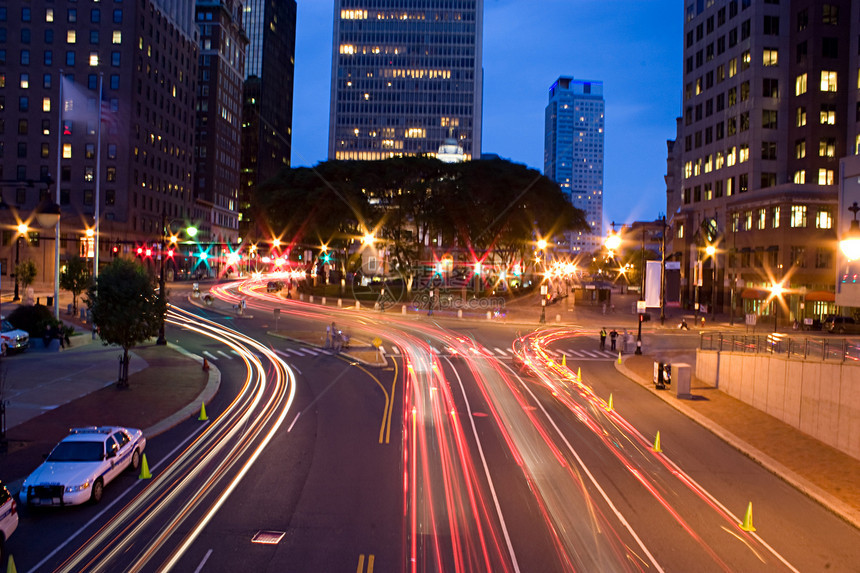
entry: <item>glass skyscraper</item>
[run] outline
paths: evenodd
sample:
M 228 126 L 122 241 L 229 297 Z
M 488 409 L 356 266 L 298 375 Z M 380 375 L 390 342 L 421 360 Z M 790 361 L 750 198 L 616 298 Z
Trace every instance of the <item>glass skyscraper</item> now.
M 403 155 L 435 155 L 446 138 L 454 138 L 462 147 L 467 159 L 480 157 L 482 100 L 482 40 L 483 0 L 335 0 L 331 98 L 328 154 L 330 159 L 373 160 Z
M 566 234 L 571 253 L 592 252 L 602 246 L 604 150 L 604 113 L 603 84 L 599 81 L 577 80 L 567 77 L 560 77 L 549 89 L 549 102 L 546 108 L 544 174 L 557 183 L 574 206 L 585 212 L 586 218 L 591 227 L 591 232 L 572 232 Z

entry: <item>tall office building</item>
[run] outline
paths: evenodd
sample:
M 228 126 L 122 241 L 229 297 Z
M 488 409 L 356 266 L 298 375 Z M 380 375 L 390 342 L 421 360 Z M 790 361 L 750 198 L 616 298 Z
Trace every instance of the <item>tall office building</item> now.
M 847 0 L 785 0 L 781 1 L 719 0 L 708 2 L 687 2 L 684 13 L 682 114 L 677 123 L 677 137 L 668 147 L 667 178 L 667 211 L 671 216 L 674 258 L 681 261 L 684 300 L 692 309 L 698 301 L 720 311 L 735 300 L 734 313 L 776 313 L 776 308 L 767 301 L 771 283 L 784 283 L 789 312 L 780 312 L 780 317 L 802 319 L 832 312 L 835 278 L 836 218 L 851 215 L 837 212 L 839 157 L 856 153 L 857 123 L 860 119 L 857 104 L 858 3 Z M 704 250 L 710 245 L 717 247 L 714 256 Z
M 403 155 L 435 155 L 448 137 L 456 138 L 467 159 L 479 158 L 481 149 L 483 0 L 335 0 L 328 159 L 374 160 Z
M 53 232 L 33 227 L 33 212 L 45 192 L 56 198 L 56 185 L 60 185 L 61 229 L 60 245 L 63 259 L 74 254 L 91 255 L 84 230 L 93 227 L 96 213 L 100 216 L 100 261 L 131 251 L 136 243 L 161 240 L 163 212 L 172 218 L 191 218 L 193 204 L 192 155 L 197 64 L 197 34 L 191 2 L 152 0 L 109 3 L 87 0 L 64 2 L 36 0 L 0 4 L 0 176 L 4 202 L 14 208 L 0 212 L 7 229 L 14 218 L 31 222 L 31 228 L 20 246 L 20 257 L 37 261 L 37 281 L 53 282 L 53 266 L 44 249 L 52 249 Z M 0 234 L 0 270 L 5 276 L 14 264 L 17 238 L 10 230 Z M 71 102 L 72 90 L 66 90 L 60 103 L 60 75 L 73 82 L 87 103 Z M 100 149 L 97 111 L 104 109 Z M 99 74 L 103 77 L 102 106 L 98 101 Z M 62 107 L 64 112 L 62 126 L 58 114 Z M 54 181 L 47 189 L 48 176 Z
M 196 0 L 196 21 L 200 34 L 195 153 L 195 191 L 196 205 L 201 221 L 199 226 L 201 240 L 227 244 L 237 244 L 239 237 L 239 195 L 240 183 L 242 88 L 244 80 L 245 52 L 248 41 L 242 26 L 242 6 L 238 0 Z
M 549 102 L 545 111 L 545 153 L 544 174 L 558 184 L 565 195 L 573 205 L 584 212 L 592 232 L 565 232 L 570 253 L 591 253 L 602 246 L 604 240 L 603 233 L 604 129 L 604 115 L 603 82 L 560 77 L 549 89 Z
M 251 210 L 252 194 L 258 185 L 276 175 L 282 168 L 290 166 L 297 6 L 295 0 L 246 0 L 244 11 L 244 26 L 250 41 L 247 50 L 242 110 L 242 167 L 240 205 L 241 211 L 240 232 L 243 237 L 251 236 L 265 237 L 265 230 L 256 228 L 256 216 Z

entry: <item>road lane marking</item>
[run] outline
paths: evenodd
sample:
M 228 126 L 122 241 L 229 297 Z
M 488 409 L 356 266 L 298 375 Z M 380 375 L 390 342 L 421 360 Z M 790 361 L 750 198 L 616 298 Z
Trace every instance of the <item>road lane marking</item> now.
M 392 352 L 395 354 L 400 354 L 400 350 L 399 347 L 395 346 L 392 346 Z
M 218 350 L 217 352 L 227 359 L 231 359 L 231 356 L 221 350 Z
M 559 352 L 566 357 L 570 357 L 571 355 L 571 354 L 564 350 L 558 350 L 558 352 Z
M 211 548 L 210 548 L 205 555 L 200 563 L 197 568 L 196 568 L 194 573 L 200 573 L 202 570 L 206 562 L 207 562 L 213 551 Z
M 202 353 L 210 359 L 212 360 L 216 360 L 219 358 L 217 357 L 211 353 L 205 350 Z
M 581 358 L 583 357 L 583 353 L 581 351 L 571 350 L 569 352 L 579 358 Z
M 507 354 L 503 349 L 496 347 L 493 349 L 497 352 L 496 353 L 502 356 L 507 356 Z
M 605 357 L 603 355 L 594 353 L 590 351 L 583 350 L 582 352 L 588 356 L 592 358 L 601 358 Z
M 364 569 L 365 555 L 360 553 L 358 561 L 357 573 L 373 573 L 373 570 L 375 557 L 372 553 L 367 556 L 367 570 Z
M 291 353 L 294 355 L 301 357 L 306 357 L 306 355 L 296 350 L 291 348 L 287 348 L 286 351 Z

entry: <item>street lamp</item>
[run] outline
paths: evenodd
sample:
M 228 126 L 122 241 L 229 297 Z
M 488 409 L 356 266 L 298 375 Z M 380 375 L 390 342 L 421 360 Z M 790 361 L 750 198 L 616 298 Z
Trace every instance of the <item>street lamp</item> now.
M 857 220 L 857 214 L 860 209 L 860 205 L 855 201 L 851 206 L 847 208 L 853 215 L 853 219 L 850 224 L 848 231 L 844 238 L 840 242 L 840 247 L 847 258 L 851 261 L 857 260 L 860 256 L 860 224 Z
M 772 294 L 772 298 L 774 306 L 774 332 L 778 331 L 777 330 L 777 326 L 779 305 L 779 300 L 781 295 L 784 290 L 782 284 L 776 283 L 772 283 L 770 290 L 771 290 Z
M 20 247 L 21 237 L 26 235 L 29 229 L 25 223 L 20 223 L 17 227 L 18 234 L 16 238 L 16 251 L 14 275 L 15 277 L 13 302 L 20 301 L 19 290 L 19 276 L 18 267 L 20 263 Z
M 540 289 L 541 297 L 541 309 L 540 324 L 546 324 L 546 316 L 545 312 L 546 306 L 547 284 L 542 282 Z
M 160 250 L 159 273 L 159 298 L 162 307 L 166 309 L 166 300 L 165 269 L 166 249 L 168 238 L 168 224 L 167 213 L 163 209 L 162 216 L 162 232 Z M 159 327 L 158 337 L 156 341 L 156 345 L 167 345 L 165 334 L 165 316 L 162 315 Z M 193 238 L 197 233 L 197 227 L 189 226 L 184 230 L 188 236 Z M 177 241 L 177 236 L 170 235 L 170 242 L 173 243 Z M 174 274 L 176 270 L 174 263 Z
M 709 304 L 712 321 L 716 312 L 715 310 L 717 271 L 716 247 L 712 244 L 706 245 L 705 254 L 711 259 L 712 265 L 712 280 Z
M 644 244 L 645 240 L 645 228 L 643 224 L 641 239 L 641 249 L 640 286 L 639 301 L 644 301 L 644 290 L 645 268 L 645 248 Z M 638 314 L 638 322 L 637 345 L 635 352 L 636 355 L 641 355 L 642 337 L 641 339 L 642 328 L 642 324 L 644 317 L 644 308 L 637 308 Z

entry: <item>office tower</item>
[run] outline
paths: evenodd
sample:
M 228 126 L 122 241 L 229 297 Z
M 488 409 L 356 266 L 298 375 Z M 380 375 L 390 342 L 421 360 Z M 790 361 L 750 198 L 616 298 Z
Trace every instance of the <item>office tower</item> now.
M 241 209 L 240 232 L 244 238 L 250 235 L 263 238 L 267 234 L 256 226 L 257 216 L 251 211 L 252 195 L 258 185 L 276 175 L 283 167 L 290 167 L 292 126 L 295 44 L 297 6 L 295 0 L 247 0 L 244 10 L 244 25 L 250 41 L 247 50 L 243 91 L 242 128 L 242 167 L 240 205 Z
M 404 155 L 435 155 L 447 138 L 454 137 L 462 148 L 466 159 L 479 158 L 481 147 L 483 0 L 478 0 L 335 0 L 328 159 L 373 160 Z
M 237 244 L 239 237 L 239 205 L 241 142 L 242 89 L 244 80 L 245 52 L 248 41 L 242 26 L 242 6 L 238 0 L 196 0 L 196 19 L 200 40 L 195 151 L 195 189 L 196 207 L 201 220 L 199 226 L 200 240 L 223 244 Z
M 694 309 L 698 303 L 723 312 L 773 315 L 778 309 L 770 300 L 774 282 L 787 288 L 780 317 L 799 320 L 832 312 L 835 275 L 835 220 L 847 214 L 836 212 L 839 157 L 856 153 L 857 58 L 858 4 L 847 0 L 784 0 L 780 2 L 740 0 L 687 2 L 684 13 L 682 106 L 675 142 L 670 142 L 667 169 L 667 211 L 671 217 L 674 258 L 682 263 L 682 304 Z
M 161 240 L 162 212 L 177 219 L 191 216 L 192 192 L 194 113 L 197 67 L 197 32 L 193 20 L 193 3 L 154 0 L 108 3 L 92 1 L 62 2 L 35 0 L 0 4 L 0 134 L 0 172 L 4 202 L 14 208 L 0 214 L 8 224 L 13 217 L 29 221 L 44 192 L 56 198 L 56 185 L 60 186 L 62 258 L 81 253 L 89 255 L 84 230 L 94 227 L 94 215 L 100 213 L 100 262 L 131 252 L 136 242 Z M 53 281 L 51 258 L 43 256 L 43 249 L 52 250 L 53 231 L 32 228 L 21 248 L 21 256 L 38 262 L 37 282 Z M 58 111 L 71 105 L 68 92 L 64 93 L 65 107 L 59 102 L 61 74 L 83 92 L 87 103 L 65 110 L 61 127 Z M 2 274 L 8 274 L 17 236 L 10 232 L 2 233 Z M 97 111 L 101 106 L 104 118 L 100 147 Z M 98 101 L 99 75 L 103 78 L 102 107 Z
M 604 115 L 603 82 L 560 77 L 549 89 L 549 101 L 545 113 L 545 155 L 544 174 L 556 182 L 573 205 L 584 212 L 592 232 L 565 232 L 571 254 L 590 253 L 602 247 L 604 240 L 602 226 L 603 213 L 604 135 Z

